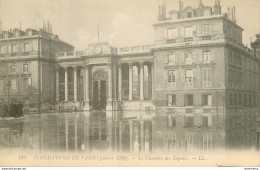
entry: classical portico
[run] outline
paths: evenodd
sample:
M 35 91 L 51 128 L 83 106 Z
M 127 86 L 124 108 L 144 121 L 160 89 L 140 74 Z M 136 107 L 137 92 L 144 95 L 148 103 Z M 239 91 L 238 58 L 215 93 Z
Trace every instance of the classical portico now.
M 56 100 L 59 105 L 59 108 L 67 110 L 73 109 L 80 110 L 119 110 L 119 109 L 123 110 L 127 107 L 127 109 L 134 109 L 139 108 L 142 103 L 146 104 L 152 101 L 153 97 L 153 61 L 151 56 L 145 54 L 138 57 L 130 55 L 131 56 L 120 56 L 114 53 L 114 49 L 106 44 L 106 47 L 102 47 L 104 52 L 99 51 L 91 53 L 89 51 L 68 53 L 63 53 L 64 57 L 58 58 L 59 61 L 56 67 Z M 112 51 L 104 51 L 109 49 Z M 67 54 L 73 54 L 70 56 Z M 98 47 L 97 45 L 94 49 Z

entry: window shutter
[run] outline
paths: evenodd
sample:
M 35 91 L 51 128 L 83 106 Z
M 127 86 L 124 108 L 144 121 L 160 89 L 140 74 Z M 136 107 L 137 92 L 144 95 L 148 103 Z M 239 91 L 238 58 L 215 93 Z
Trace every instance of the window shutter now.
M 212 95 L 208 95 L 208 105 L 211 106 L 212 106 Z
M 184 36 L 184 27 L 181 27 L 180 30 L 180 36 Z
M 179 76 L 179 71 L 178 70 L 179 69 L 175 70 L 175 83 L 178 83 L 176 82 L 180 80 L 178 80 Z
M 168 70 L 165 70 L 164 73 L 164 80 L 165 86 L 167 84 L 168 80 Z
M 196 78 L 197 74 L 196 76 L 197 71 L 196 73 L 196 69 L 197 68 L 193 69 L 193 82 L 196 82 Z

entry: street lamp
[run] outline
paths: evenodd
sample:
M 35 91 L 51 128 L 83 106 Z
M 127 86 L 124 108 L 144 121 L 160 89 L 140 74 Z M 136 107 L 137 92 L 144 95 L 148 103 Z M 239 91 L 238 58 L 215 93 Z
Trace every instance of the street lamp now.
M 7 83 L 8 84 L 6 84 L 8 88 L 8 106 L 10 104 L 9 99 L 9 92 L 11 84 L 9 79 Z

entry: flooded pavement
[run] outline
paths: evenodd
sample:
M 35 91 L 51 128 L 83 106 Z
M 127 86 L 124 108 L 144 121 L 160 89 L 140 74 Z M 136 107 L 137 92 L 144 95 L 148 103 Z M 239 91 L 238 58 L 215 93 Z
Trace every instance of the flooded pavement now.
M 188 152 L 193 152 L 202 151 L 213 152 L 219 150 L 259 150 L 259 133 L 257 130 L 257 115 L 254 113 L 245 113 L 241 111 L 226 113 L 226 116 L 221 115 L 203 114 L 182 114 L 146 112 L 115 112 L 95 111 L 91 112 L 52 113 L 36 115 L 28 115 L 24 118 L 18 119 L 0 121 L 0 148 L 13 148 L 37 151 L 60 151 L 87 152 L 112 151 L 119 152 L 146 153 L 159 152 L 170 153 L 175 151 Z

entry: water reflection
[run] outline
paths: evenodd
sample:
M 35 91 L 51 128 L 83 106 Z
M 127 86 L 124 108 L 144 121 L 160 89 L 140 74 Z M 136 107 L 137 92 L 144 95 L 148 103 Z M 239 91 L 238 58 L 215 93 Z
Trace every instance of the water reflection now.
M 151 152 L 162 151 L 166 152 L 179 151 L 212 151 L 220 149 L 224 149 L 228 150 L 233 149 L 259 149 L 259 132 L 257 132 L 257 115 L 255 112 L 233 111 L 227 112 L 226 116 L 210 114 L 187 114 L 183 115 L 170 113 L 165 113 L 159 115 L 153 112 L 109 112 L 96 111 L 90 112 L 57 113 L 36 115 L 27 115 L 26 119 L 6 120 L 1 120 L 0 129 L 0 147 L 5 148 L 18 148 L 31 149 L 45 151 L 74 151 L 78 152 L 93 151 L 91 152 L 100 151 L 133 152 Z

